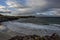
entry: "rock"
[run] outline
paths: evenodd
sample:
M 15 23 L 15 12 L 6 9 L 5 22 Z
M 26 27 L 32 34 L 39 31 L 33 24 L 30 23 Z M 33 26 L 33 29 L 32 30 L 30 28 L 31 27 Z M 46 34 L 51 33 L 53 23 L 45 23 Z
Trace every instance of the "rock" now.
M 46 35 L 46 36 L 41 37 L 37 35 L 29 35 L 21 36 L 17 36 L 13 37 L 10 39 L 8 40 L 60 40 L 60 36 L 55 33 L 50 36 Z

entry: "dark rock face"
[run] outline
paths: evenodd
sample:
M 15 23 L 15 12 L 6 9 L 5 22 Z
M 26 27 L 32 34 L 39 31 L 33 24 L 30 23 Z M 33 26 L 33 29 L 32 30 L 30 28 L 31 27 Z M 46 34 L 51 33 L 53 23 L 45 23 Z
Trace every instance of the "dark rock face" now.
M 7 21 L 16 20 L 20 18 L 35 18 L 35 16 L 5 16 L 0 14 L 0 22 L 1 22 Z
M 42 37 L 35 35 L 31 35 L 21 36 L 17 36 L 13 37 L 10 39 L 8 40 L 60 40 L 60 36 L 55 33 L 50 36 L 47 36 L 47 35 L 43 37 Z
M 10 16 L 6 16 L 0 15 L 0 22 L 9 21 L 13 20 L 17 20 L 18 18 L 19 17 Z

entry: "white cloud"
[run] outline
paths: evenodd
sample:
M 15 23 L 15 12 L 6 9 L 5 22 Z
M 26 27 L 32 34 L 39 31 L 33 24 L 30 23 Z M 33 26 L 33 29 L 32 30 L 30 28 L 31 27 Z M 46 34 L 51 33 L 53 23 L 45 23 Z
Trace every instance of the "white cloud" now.
M 5 6 L 0 5 L 0 9 L 5 8 Z
M 4 6 L 0 5 L 0 11 L 4 11 L 2 10 L 6 7 Z
M 60 16 L 60 9 L 56 8 L 52 8 L 52 9 L 49 10 L 51 11 L 47 11 L 43 13 L 36 13 L 36 15 L 41 15 L 52 16 Z
M 7 7 L 0 5 L 0 6 L 0 11 L 5 11 L 3 10 Z
M 23 6 L 16 1 L 12 0 L 7 0 L 6 3 L 9 7 L 18 8 L 16 7 L 21 7 Z
M 4 6 L 0 5 L 0 14 L 5 15 L 3 14 L 11 12 L 11 10 L 7 9 L 6 6 Z
M 52 14 L 60 16 L 60 8 L 54 8 L 52 9 L 51 10 Z

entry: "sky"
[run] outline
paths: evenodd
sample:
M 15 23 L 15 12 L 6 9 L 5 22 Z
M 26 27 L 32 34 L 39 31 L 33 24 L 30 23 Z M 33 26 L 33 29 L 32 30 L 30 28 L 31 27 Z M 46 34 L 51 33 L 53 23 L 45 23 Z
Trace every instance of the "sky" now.
M 0 0 L 0 11 L 5 12 L 10 11 L 12 13 L 2 13 L 0 14 L 7 15 L 12 15 L 13 17 L 13 15 L 17 16 L 24 15 L 42 15 L 40 14 L 45 15 L 49 15 L 47 16 L 52 15 L 59 15 L 60 17 L 60 0 Z

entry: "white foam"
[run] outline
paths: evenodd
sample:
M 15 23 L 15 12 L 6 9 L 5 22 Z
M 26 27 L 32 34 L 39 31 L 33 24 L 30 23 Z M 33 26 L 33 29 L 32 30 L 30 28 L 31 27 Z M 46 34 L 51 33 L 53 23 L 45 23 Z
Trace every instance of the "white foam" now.
M 5 30 L 7 28 L 5 26 L 1 25 L 0 26 L 0 30 Z
M 57 27 L 50 25 L 39 25 L 30 23 L 26 23 L 14 22 L 15 21 L 11 22 L 10 21 L 8 22 L 4 22 L 3 24 L 8 27 L 10 28 L 14 27 L 12 28 L 20 28 L 18 27 L 29 28 L 40 29 L 45 29 L 56 30 L 60 30 L 60 28 L 58 27 Z
M 18 33 L 22 33 L 28 35 L 36 34 L 37 35 L 44 35 L 48 34 L 49 35 L 55 33 L 56 33 L 60 34 L 60 28 L 58 27 L 57 27 L 50 25 L 40 25 L 29 23 L 22 23 L 14 21 L 10 21 L 8 22 L 4 22 L 2 23 L 6 28 L 7 26 L 9 30 L 10 28 L 10 30 Z

